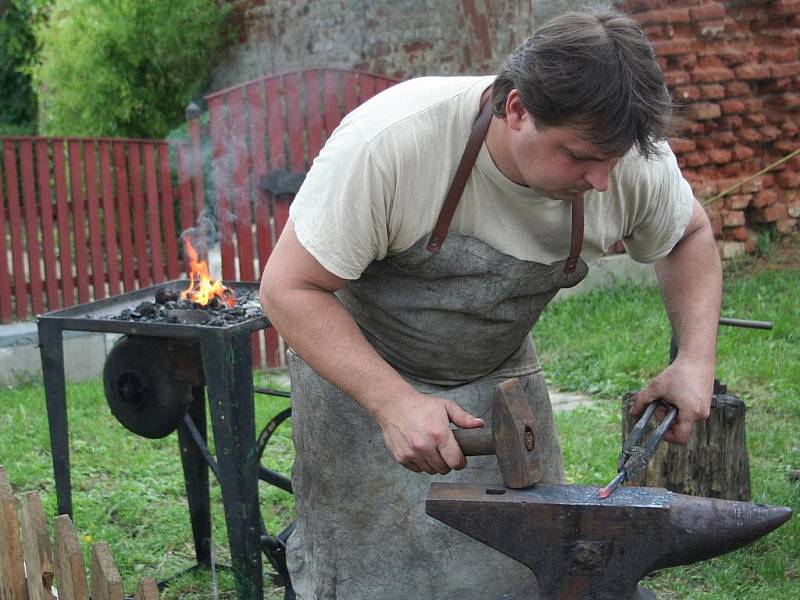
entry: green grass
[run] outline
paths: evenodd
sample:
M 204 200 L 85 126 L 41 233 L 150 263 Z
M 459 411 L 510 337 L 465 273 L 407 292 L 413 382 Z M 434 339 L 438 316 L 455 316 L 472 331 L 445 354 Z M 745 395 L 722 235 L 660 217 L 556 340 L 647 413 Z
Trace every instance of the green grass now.
M 68 385 L 67 392 L 75 526 L 84 546 L 86 565 L 90 564 L 90 541 L 108 541 L 123 579 L 126 591 L 132 594 L 139 578 L 146 576 L 164 579 L 194 565 L 194 553 L 176 432 L 158 440 L 143 439 L 122 428 L 108 410 L 101 381 Z M 56 515 L 56 502 L 49 448 L 49 437 L 42 385 L 27 385 L 0 391 L 0 464 L 6 468 L 16 493 L 35 490 L 41 494 L 46 514 Z M 277 533 L 294 518 L 292 496 L 273 487 L 261 485 L 261 503 L 269 532 Z M 288 474 L 291 464 L 291 431 L 285 424 L 273 433 L 264 462 L 269 467 Z M 217 561 L 230 564 L 220 489 L 212 475 L 211 495 L 214 548 Z M 211 583 L 207 574 L 180 577 L 164 594 L 164 598 L 211 598 Z M 256 396 L 256 423 L 263 425 L 288 403 L 287 399 L 260 395 Z M 233 598 L 233 580 L 229 573 L 220 570 L 218 585 L 221 597 Z M 257 384 L 271 385 L 265 377 L 258 376 Z M 268 597 L 279 597 L 274 589 L 268 589 Z
M 192 565 L 193 550 L 175 433 L 161 440 L 147 440 L 126 432 L 108 412 L 100 382 L 69 385 L 68 392 L 76 527 L 83 541 L 108 540 L 130 594 L 140 576 L 167 577 Z M 600 401 L 557 417 L 569 482 L 603 485 L 612 475 L 620 443 L 620 399 L 625 392 L 639 388 L 667 364 L 669 345 L 669 327 L 657 290 L 624 285 L 616 289 L 575 297 L 548 308 L 536 329 L 535 338 L 551 387 L 587 393 Z M 747 431 L 754 501 L 800 509 L 800 484 L 787 481 L 787 471 L 800 468 L 800 266 L 780 264 L 780 253 L 771 250 L 761 261 L 743 260 L 727 266 L 723 314 L 727 316 L 776 322 L 773 331 L 721 328 L 717 376 L 747 403 Z M 800 519 L 796 518 L 748 548 L 705 562 L 656 574 L 645 582 L 662 599 L 787 600 L 800 597 Z M 43 391 L 39 384 L 0 391 L 0 462 L 8 471 L 17 492 L 39 490 L 48 514 L 56 512 Z M 262 509 L 271 531 L 276 532 L 292 519 L 292 498 L 277 489 L 262 489 Z M 207 573 L 180 577 L 164 594 L 165 598 L 210 599 L 212 584 Z M 219 487 L 212 482 L 212 512 L 216 556 L 221 563 L 229 562 Z M 273 467 L 287 473 L 291 462 L 291 436 L 286 427 L 279 429 L 267 452 Z M 257 422 L 261 427 L 288 402 L 284 399 L 256 396 Z M 234 598 L 231 574 L 220 570 L 217 582 L 220 598 Z M 280 590 L 268 587 L 265 598 L 281 598 Z M 260 374 L 257 383 L 268 383 Z

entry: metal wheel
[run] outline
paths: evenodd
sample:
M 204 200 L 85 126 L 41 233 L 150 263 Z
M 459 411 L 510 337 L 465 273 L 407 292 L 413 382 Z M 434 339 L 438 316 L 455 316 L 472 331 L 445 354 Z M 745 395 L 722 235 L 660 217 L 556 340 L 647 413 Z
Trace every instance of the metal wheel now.
M 278 585 L 286 586 L 285 600 L 289 600 L 294 597 L 286 564 L 286 541 L 293 530 L 295 525 L 294 520 L 277 535 L 271 535 L 268 531 L 262 508 L 260 516 L 260 531 L 262 550 L 277 574 L 273 577 L 273 581 Z M 268 445 L 275 432 L 284 424 L 288 425 L 291 415 L 291 407 L 282 410 L 269 421 L 262 430 L 257 439 L 256 444 L 257 455 L 259 463 L 258 472 L 259 481 L 271 485 L 291 494 L 292 490 L 291 481 L 289 477 L 266 466 L 263 461 L 268 455 Z M 257 392 L 275 396 L 290 397 L 290 393 L 277 390 L 255 388 Z

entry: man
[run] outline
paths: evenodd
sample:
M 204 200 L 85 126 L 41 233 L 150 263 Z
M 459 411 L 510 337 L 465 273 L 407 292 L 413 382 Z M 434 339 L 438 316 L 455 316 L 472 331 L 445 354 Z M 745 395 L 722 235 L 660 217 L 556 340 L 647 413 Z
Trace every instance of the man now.
M 520 377 L 534 410 L 546 481 L 561 481 L 563 468 L 545 385 L 529 333 L 544 306 L 560 288 L 575 285 L 586 273 L 586 263 L 621 238 L 634 260 L 655 263 L 666 306 L 679 342 L 678 358 L 639 394 L 636 411 L 661 396 L 680 410 L 667 441 L 686 443 L 694 422 L 707 416 L 711 397 L 721 282 L 720 264 L 706 215 L 694 198 L 664 140 L 670 120 L 671 102 L 651 48 L 636 22 L 609 9 L 559 16 L 528 39 L 494 77 L 423 78 L 402 83 L 376 96 L 346 117 L 315 161 L 291 209 L 291 218 L 265 269 L 261 294 L 266 313 L 291 347 L 294 440 L 297 454 L 293 476 L 299 523 L 289 540 L 288 559 L 295 589 L 301 599 L 487 599 L 515 592 L 529 575 L 526 568 L 424 515 L 424 498 L 431 479 L 502 483 L 493 457 L 465 459 L 449 428 L 488 426 L 493 389 L 505 378 Z

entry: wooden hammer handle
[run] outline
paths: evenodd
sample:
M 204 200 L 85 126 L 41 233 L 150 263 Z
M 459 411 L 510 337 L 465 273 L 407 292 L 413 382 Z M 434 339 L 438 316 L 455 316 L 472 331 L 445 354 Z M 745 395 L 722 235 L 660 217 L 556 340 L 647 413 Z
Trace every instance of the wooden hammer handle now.
M 494 455 L 495 451 L 494 439 L 490 428 L 477 428 L 475 429 L 454 429 L 453 433 L 465 456 L 471 456 Z

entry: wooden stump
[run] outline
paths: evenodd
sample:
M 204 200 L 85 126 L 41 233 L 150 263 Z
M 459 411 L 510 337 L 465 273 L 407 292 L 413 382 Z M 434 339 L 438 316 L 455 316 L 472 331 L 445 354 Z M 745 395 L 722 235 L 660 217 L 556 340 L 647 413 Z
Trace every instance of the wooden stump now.
M 751 496 L 748 457 L 745 432 L 745 405 L 738 397 L 731 395 L 714 395 L 709 418 L 703 422 L 696 423 L 689 443 L 685 446 L 662 443 L 648 465 L 644 474 L 630 482 L 631 485 L 665 488 L 673 492 L 697 496 L 745 501 L 749 501 Z M 627 411 L 633 401 L 633 394 L 628 394 L 623 398 L 622 417 L 624 440 L 638 419 L 630 416 Z M 653 418 L 643 440 L 648 437 L 657 424 L 657 419 Z

